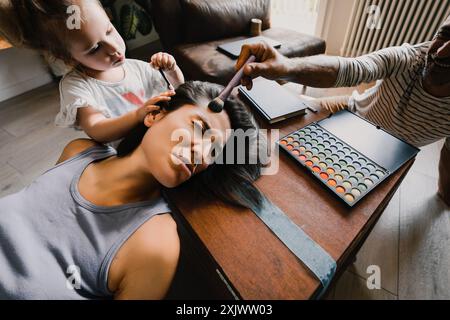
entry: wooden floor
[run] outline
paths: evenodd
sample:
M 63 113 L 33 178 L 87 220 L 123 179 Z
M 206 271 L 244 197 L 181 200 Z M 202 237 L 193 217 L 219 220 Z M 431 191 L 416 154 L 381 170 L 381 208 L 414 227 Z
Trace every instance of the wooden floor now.
M 423 148 L 413 167 L 358 255 L 357 260 L 344 274 L 328 295 L 327 299 L 450 299 L 450 210 L 436 195 L 438 173 L 437 169 L 442 142 Z M 85 135 L 72 129 L 56 128 L 53 123 L 59 108 L 58 86 L 51 84 L 0 104 L 0 197 L 16 192 L 28 184 L 41 173 L 55 163 L 64 146 L 71 140 Z M 366 284 L 367 268 L 372 265 L 380 266 L 381 273 L 381 289 L 369 290 Z

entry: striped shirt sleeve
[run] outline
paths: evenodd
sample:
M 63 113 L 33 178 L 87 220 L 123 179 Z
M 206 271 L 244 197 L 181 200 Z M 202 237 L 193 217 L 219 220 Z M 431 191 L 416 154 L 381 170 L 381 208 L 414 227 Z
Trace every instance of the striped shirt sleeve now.
M 355 58 L 350 58 L 338 57 L 339 63 L 339 70 L 337 79 L 334 87 L 351 87 L 356 86 L 362 83 L 368 83 L 390 77 L 398 73 L 405 71 L 405 68 L 409 67 L 414 63 L 417 58 L 417 52 L 414 47 L 408 44 L 405 44 L 401 46 L 388 48 Z

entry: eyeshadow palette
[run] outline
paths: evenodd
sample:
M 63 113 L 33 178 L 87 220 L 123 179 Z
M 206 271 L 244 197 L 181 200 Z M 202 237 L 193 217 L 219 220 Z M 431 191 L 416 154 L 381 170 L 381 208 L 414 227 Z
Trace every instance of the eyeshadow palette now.
M 311 124 L 288 135 L 278 141 L 279 146 L 284 150 L 301 165 L 306 168 L 329 189 L 348 205 L 353 206 L 402 165 L 417 154 L 418 150 L 397 138 L 390 135 L 350 112 L 344 111 L 320 122 Z M 392 152 L 387 157 L 381 156 L 385 151 Z

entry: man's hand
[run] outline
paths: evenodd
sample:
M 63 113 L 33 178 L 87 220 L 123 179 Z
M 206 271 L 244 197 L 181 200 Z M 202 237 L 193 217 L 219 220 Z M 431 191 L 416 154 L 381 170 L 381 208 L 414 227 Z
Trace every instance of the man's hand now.
M 156 111 L 160 111 L 160 106 L 155 105 L 161 101 L 165 101 L 167 102 L 171 100 L 171 96 L 175 95 L 175 91 L 166 91 L 157 96 L 155 96 L 150 99 L 143 105 L 137 109 L 135 111 L 136 118 L 138 122 L 139 123 L 143 122 L 145 118 L 148 114 Z
M 260 76 L 272 80 L 280 80 L 287 76 L 288 71 L 289 59 L 282 55 L 271 46 L 263 42 L 262 43 L 247 45 L 243 45 L 241 51 L 240 55 L 235 66 L 236 70 L 240 69 L 251 55 L 255 56 L 257 62 L 247 64 L 244 69 L 244 76 L 241 81 L 242 85 L 246 86 L 249 91 L 252 87 L 252 79 Z
M 163 52 L 160 52 L 153 55 L 150 62 L 152 66 L 156 69 L 160 69 L 164 71 L 174 71 L 177 66 L 177 64 L 175 58 L 171 55 L 167 53 Z

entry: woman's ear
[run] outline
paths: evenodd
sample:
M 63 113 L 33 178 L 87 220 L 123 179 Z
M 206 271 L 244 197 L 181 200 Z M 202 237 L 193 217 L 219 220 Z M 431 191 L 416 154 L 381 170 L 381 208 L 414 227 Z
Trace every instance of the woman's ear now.
M 144 119 L 144 123 L 146 127 L 150 128 L 153 124 L 159 121 L 164 118 L 167 114 L 167 111 L 160 109 L 161 110 L 156 110 L 149 113 L 148 113 Z

